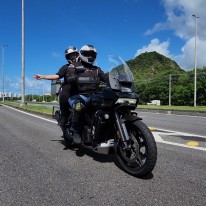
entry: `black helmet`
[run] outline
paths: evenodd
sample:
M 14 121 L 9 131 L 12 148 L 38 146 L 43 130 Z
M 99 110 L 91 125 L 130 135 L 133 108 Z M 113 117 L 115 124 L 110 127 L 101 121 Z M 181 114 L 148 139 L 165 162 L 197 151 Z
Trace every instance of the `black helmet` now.
M 71 61 L 72 62 L 76 62 L 77 60 L 77 58 L 79 55 L 77 48 L 73 46 L 69 46 L 65 51 L 65 57 L 69 63 Z
M 97 53 L 96 49 L 91 45 L 84 45 L 80 50 L 80 57 L 82 61 L 87 63 L 89 64 L 93 64 L 96 59 Z

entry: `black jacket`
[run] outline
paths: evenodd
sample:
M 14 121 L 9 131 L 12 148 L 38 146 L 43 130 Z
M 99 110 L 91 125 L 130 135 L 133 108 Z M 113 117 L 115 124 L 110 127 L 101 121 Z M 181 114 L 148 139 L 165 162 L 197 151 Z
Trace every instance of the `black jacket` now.
M 108 80 L 108 75 L 103 72 L 100 67 L 95 66 L 88 64 L 84 64 L 81 62 L 77 62 L 67 68 L 66 81 L 69 83 L 75 83 L 76 79 L 80 76 L 89 77 L 97 78 L 98 77 L 100 81 L 107 82 Z
M 77 62 L 70 64 L 66 64 L 60 68 L 60 70 L 55 74 L 59 75 L 59 79 L 64 78 L 63 88 L 65 86 L 67 86 L 67 88 L 70 84 L 70 88 L 73 92 L 71 93 L 77 93 L 78 91 L 78 87 L 76 84 L 76 80 L 78 76 L 97 77 L 98 77 L 100 81 L 102 81 L 106 83 L 108 83 L 108 75 L 103 72 L 100 67 L 99 67 L 81 62 Z M 77 68 L 84 68 L 84 72 L 78 72 L 79 69 Z

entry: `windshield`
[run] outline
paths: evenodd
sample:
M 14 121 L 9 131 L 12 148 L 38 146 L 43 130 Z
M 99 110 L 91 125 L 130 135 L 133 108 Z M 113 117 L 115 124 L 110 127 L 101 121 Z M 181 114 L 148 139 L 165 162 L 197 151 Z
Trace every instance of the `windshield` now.
M 110 86 L 112 89 L 119 90 L 123 92 L 133 92 L 133 84 L 134 78 L 132 73 L 130 69 L 126 63 L 118 56 L 110 55 L 109 58 L 110 67 L 109 76 Z

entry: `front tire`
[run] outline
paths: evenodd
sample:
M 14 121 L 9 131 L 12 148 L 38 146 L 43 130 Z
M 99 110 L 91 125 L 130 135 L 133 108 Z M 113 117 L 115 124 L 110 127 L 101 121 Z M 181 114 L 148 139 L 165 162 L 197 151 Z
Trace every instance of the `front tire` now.
M 132 123 L 133 122 L 126 122 L 125 125 L 127 129 L 129 137 L 128 145 L 129 143 L 129 149 L 125 149 L 121 140 L 116 141 L 115 147 L 115 151 L 116 157 L 120 165 L 123 169 L 123 170 L 132 175 L 138 177 L 142 177 L 150 173 L 154 168 L 156 164 L 157 158 L 157 149 L 155 140 L 153 135 L 149 129 L 142 121 L 139 120 Z

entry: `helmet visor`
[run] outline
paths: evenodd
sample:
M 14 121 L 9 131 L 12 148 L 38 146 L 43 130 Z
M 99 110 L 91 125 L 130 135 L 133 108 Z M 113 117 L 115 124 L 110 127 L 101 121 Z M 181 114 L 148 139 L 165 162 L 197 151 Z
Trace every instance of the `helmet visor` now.
M 95 59 L 96 59 L 97 53 L 94 51 L 81 51 L 81 55 L 85 57 L 91 57 Z

